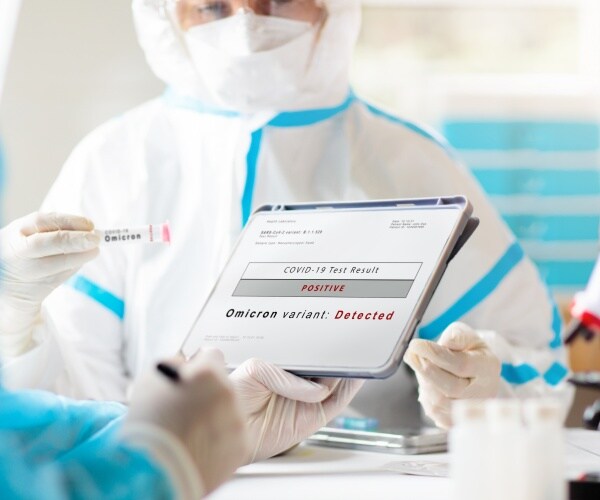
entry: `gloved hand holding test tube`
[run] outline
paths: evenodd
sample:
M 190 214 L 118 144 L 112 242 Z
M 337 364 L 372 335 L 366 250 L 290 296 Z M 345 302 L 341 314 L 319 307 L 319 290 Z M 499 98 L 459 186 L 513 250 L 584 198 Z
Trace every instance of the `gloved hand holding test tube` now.
M 99 236 L 101 245 L 111 245 L 127 243 L 171 243 L 169 222 L 167 221 L 159 224 L 149 224 L 145 226 L 133 228 L 107 229 L 95 229 L 93 232 Z
M 32 213 L 13 222 L 0 230 L 0 259 L 3 264 L 3 272 L 0 276 L 0 353 L 5 356 L 18 356 L 31 349 L 34 344 L 32 334 L 34 325 L 38 320 L 43 300 L 56 288 L 70 278 L 86 263 L 98 256 L 98 246 L 128 243 L 170 243 L 170 223 L 152 224 L 137 228 L 112 229 L 104 230 L 95 229 L 93 222 L 85 217 L 59 213 Z

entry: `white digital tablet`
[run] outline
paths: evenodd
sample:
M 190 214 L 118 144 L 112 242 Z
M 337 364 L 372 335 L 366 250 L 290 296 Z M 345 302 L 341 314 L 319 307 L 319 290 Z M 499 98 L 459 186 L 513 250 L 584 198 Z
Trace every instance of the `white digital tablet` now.
M 449 260 L 477 226 L 477 220 L 470 217 L 473 209 L 465 197 L 265 206 L 254 213 L 240 237 L 229 260 L 182 347 L 182 352 L 190 357 L 202 346 L 214 346 L 223 351 L 229 369 L 233 369 L 246 360 L 255 357 L 274 363 L 298 375 L 373 378 L 386 378 L 395 372 Z

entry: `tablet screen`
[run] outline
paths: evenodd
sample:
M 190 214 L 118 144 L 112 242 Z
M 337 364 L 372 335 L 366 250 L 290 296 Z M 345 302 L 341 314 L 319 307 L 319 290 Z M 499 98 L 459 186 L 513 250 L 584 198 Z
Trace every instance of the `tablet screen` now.
M 251 357 L 257 357 L 290 369 L 367 370 L 382 366 L 388 361 L 414 315 L 415 307 L 437 267 L 445 261 L 444 250 L 463 213 L 459 206 L 430 208 L 329 209 L 271 212 L 259 212 L 252 217 L 184 347 L 184 353 L 190 355 L 201 345 L 213 345 L 224 351 L 228 366 L 234 367 Z

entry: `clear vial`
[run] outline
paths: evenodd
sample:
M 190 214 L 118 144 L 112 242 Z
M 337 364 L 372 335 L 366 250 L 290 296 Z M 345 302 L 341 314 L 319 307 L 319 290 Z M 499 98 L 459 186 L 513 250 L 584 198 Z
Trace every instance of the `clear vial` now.
M 452 499 L 457 500 L 480 500 L 488 495 L 481 495 L 486 489 L 489 475 L 487 470 L 488 458 L 485 443 L 489 441 L 489 432 L 486 420 L 486 414 L 483 401 L 471 400 L 460 400 L 453 403 L 452 414 L 454 425 L 449 433 L 450 469 L 450 475 L 452 483 Z
M 532 500 L 527 497 L 527 479 L 529 460 L 528 460 L 526 432 L 521 413 L 521 401 L 514 399 L 497 399 L 488 401 L 486 405 L 486 411 L 490 427 L 489 451 L 490 455 L 489 467 L 490 473 L 490 481 L 486 493 L 486 497 L 495 500 Z
M 541 398 L 527 400 L 524 404 L 524 416 L 528 429 L 529 460 L 530 468 L 528 490 L 528 498 L 535 500 L 567 500 L 567 483 L 565 477 L 565 437 L 562 424 L 563 420 L 563 411 L 560 402 L 553 399 Z

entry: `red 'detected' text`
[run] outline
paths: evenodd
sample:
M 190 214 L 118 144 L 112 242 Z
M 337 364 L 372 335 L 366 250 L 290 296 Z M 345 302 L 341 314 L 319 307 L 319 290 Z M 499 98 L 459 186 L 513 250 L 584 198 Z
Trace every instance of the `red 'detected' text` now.
M 376 311 L 374 312 L 358 312 L 360 311 L 347 312 L 343 310 L 338 310 L 335 315 L 333 319 L 340 320 L 338 319 L 351 320 L 365 320 L 392 321 L 395 311 L 390 312 L 388 313 Z

